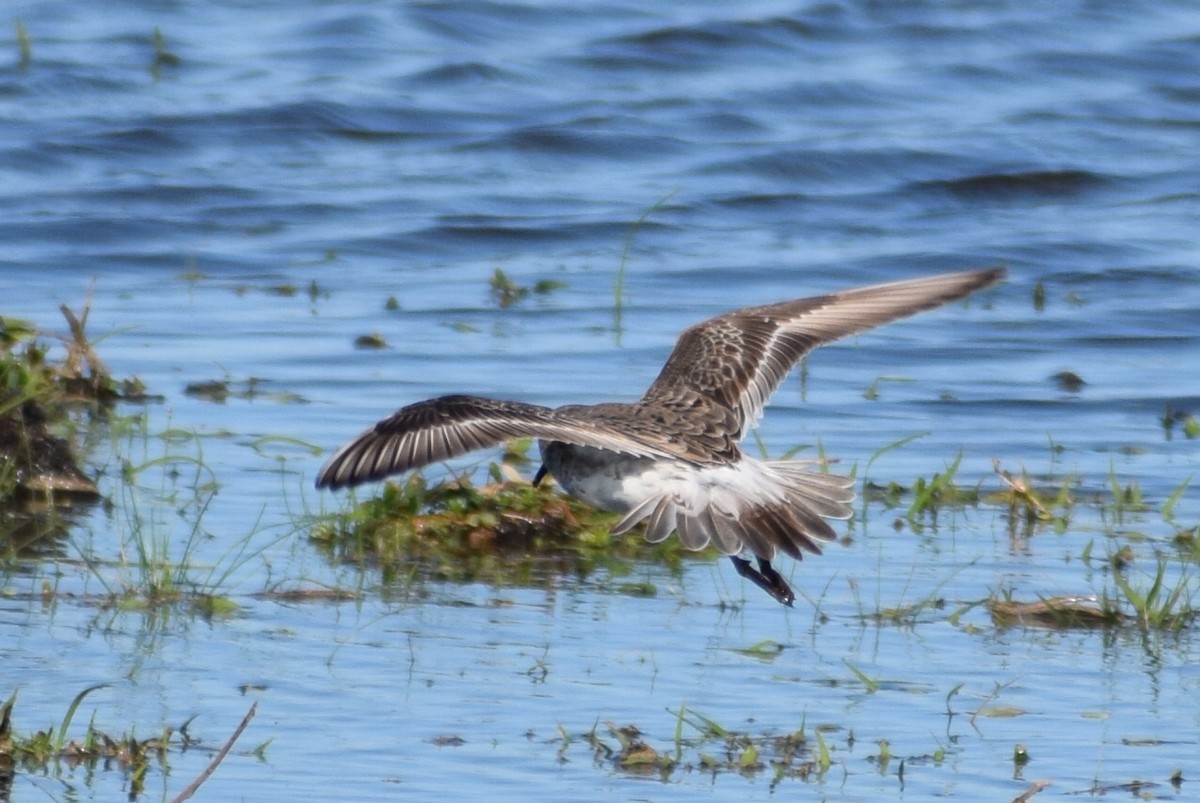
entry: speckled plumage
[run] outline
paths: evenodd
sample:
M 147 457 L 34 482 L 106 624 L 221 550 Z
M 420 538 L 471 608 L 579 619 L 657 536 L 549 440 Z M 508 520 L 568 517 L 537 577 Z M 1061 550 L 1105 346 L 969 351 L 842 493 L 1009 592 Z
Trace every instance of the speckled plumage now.
M 798 360 L 820 345 L 963 297 L 1002 278 L 1004 269 L 988 269 L 906 280 L 734 311 L 685 329 L 656 380 L 638 402 L 549 407 L 463 395 L 438 397 L 402 408 L 337 451 L 318 474 L 317 486 L 335 489 L 382 478 L 519 437 L 538 437 L 544 471 L 549 471 L 567 491 L 600 508 L 625 514 L 613 532 L 624 532 L 645 519 L 649 540 L 661 540 L 675 531 L 690 550 L 714 545 L 733 559 L 738 571 L 784 604 L 791 604 L 795 594 L 769 563 L 778 548 L 798 559 L 802 551 L 819 552 L 819 542 L 833 539 L 834 531 L 824 519 L 849 518 L 853 480 L 817 471 L 801 462 L 760 461 L 743 454 L 738 444 L 759 419 L 768 400 Z M 758 570 L 737 555 L 745 550 L 757 558 Z

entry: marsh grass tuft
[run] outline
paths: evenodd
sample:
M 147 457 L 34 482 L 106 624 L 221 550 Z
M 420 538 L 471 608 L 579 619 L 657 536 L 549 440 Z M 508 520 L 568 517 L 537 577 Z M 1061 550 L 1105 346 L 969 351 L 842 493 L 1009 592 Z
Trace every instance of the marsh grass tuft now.
M 193 398 L 218 404 L 224 404 L 231 399 L 246 401 L 256 401 L 261 400 L 284 404 L 301 404 L 307 402 L 302 396 L 286 391 L 273 389 L 269 380 L 251 376 L 244 380 L 235 381 L 229 378 L 201 381 L 187 384 L 184 389 L 184 394 Z M 387 347 L 385 342 L 380 348 Z
M 1136 585 L 1127 578 L 1124 572 L 1114 572 L 1111 578 L 1122 596 L 1120 602 L 1132 609 L 1133 618 L 1142 629 L 1155 630 L 1179 631 L 1195 620 L 1200 612 L 1194 603 L 1197 591 L 1194 574 L 1185 564 L 1173 579 L 1169 574 L 1169 562 L 1167 556 L 1159 555 L 1156 561 L 1156 567 L 1148 586 L 1141 584 Z
M 482 580 L 498 586 L 544 586 L 562 576 L 585 577 L 603 568 L 616 579 L 629 572 L 628 559 L 653 558 L 678 571 L 685 551 L 675 538 L 654 546 L 635 536 L 613 537 L 609 531 L 617 516 L 596 510 L 560 492 L 546 482 L 536 488 L 524 479 L 508 479 L 515 475 L 510 466 L 493 464 L 488 472 L 491 481 L 479 487 L 466 474 L 432 485 L 418 472 L 397 483 L 386 483 L 379 494 L 340 513 L 318 517 L 310 530 L 310 539 L 335 562 L 380 568 L 385 583 L 432 579 L 462 582 Z M 618 578 L 609 587 L 616 592 L 641 596 L 654 595 L 654 587 L 644 582 L 621 582 Z
M 1178 426 L 1184 437 L 1190 440 L 1200 438 L 1200 420 L 1187 411 L 1176 411 L 1168 404 L 1160 421 L 1166 440 L 1171 441 L 1174 436 L 1175 427 Z
M 72 699 L 59 725 L 26 736 L 16 732 L 12 723 L 17 696 L 15 691 L 0 708 L 0 764 L 32 772 L 44 772 L 61 765 L 73 768 L 82 766 L 90 772 L 109 767 L 113 762 L 128 777 L 130 798 L 135 800 L 144 789 L 145 780 L 153 759 L 165 769 L 169 750 L 175 746 L 181 749 L 187 745 L 183 741 L 173 742 L 173 731 L 168 728 L 156 736 L 141 740 L 134 736 L 132 729 L 120 737 L 114 737 L 96 728 L 94 715 L 80 739 L 67 738 L 74 717 L 85 697 L 109 684 L 101 684 L 84 689 Z
M 987 599 L 986 605 L 997 627 L 1029 627 L 1050 629 L 1133 627 L 1146 631 L 1178 632 L 1195 621 L 1200 614 L 1196 601 L 1198 586 L 1194 569 L 1187 559 L 1180 559 L 1178 568 L 1172 571 L 1170 559 L 1164 555 L 1157 555 L 1154 571 L 1146 582 L 1131 580 L 1132 552 L 1127 545 L 1117 552 L 1128 556 L 1119 562 L 1107 561 L 1111 571 L 1106 573 L 1113 585 L 1096 594 L 1048 596 L 1029 601 L 1016 600 L 1011 589 Z
M 143 414 L 124 421 L 125 440 L 115 447 L 121 450 L 120 471 L 113 477 L 115 521 L 120 540 L 116 556 L 98 552 L 90 542 L 71 541 L 88 573 L 104 590 L 100 605 L 118 611 L 143 611 L 167 608 L 209 618 L 222 618 L 238 612 L 238 606 L 229 595 L 228 585 L 237 573 L 274 545 L 293 534 L 291 528 L 272 538 L 262 538 L 265 528 L 255 521 L 244 535 L 232 541 L 217 557 L 201 558 L 201 550 L 214 540 L 203 523 L 220 487 L 216 477 L 204 459 L 202 439 L 194 433 L 168 428 L 153 438 L 148 432 L 146 418 Z M 160 444 L 161 454 L 149 454 L 153 442 Z M 140 450 L 143 459 L 135 465 L 130 458 Z
M 1070 477 L 1064 478 L 1056 490 L 1038 488 L 1023 469 L 1018 477 L 1003 469 L 999 460 L 993 460 L 993 468 L 996 475 L 1006 487 L 998 493 L 987 495 L 984 500 L 1007 506 L 1010 528 L 1015 534 L 1017 526 L 1021 526 L 1024 535 L 1029 536 L 1035 527 L 1049 524 L 1058 532 L 1066 531 L 1073 502 L 1071 489 L 1075 481 Z
M 920 477 L 914 482 L 912 490 L 912 500 L 905 515 L 908 522 L 916 529 L 920 528 L 924 519 L 936 524 L 938 513 L 944 507 L 960 507 L 976 504 L 980 497 L 979 488 L 966 489 L 959 486 L 955 481 L 962 459 L 961 451 L 952 463 L 942 472 L 935 473 L 928 481 Z
M 117 400 L 139 401 L 147 398 L 143 386 L 136 380 L 116 381 L 100 359 L 85 329 L 91 305 L 87 302 L 78 314 L 63 304 L 60 309 L 68 325 L 68 334 L 50 336 L 25 321 L 0 316 L 0 495 L 6 515 L 27 507 L 24 503 L 30 498 L 49 502 L 52 506 L 71 505 L 99 497 L 95 482 L 83 472 L 71 441 L 59 435 L 79 432 L 77 410 L 89 413 L 88 421 L 104 420 Z M 24 529 L 31 520 L 22 516 L 0 525 L 5 532 Z M 51 360 L 51 341 L 59 341 L 62 356 Z
M 489 280 L 489 290 L 494 301 L 500 308 L 507 308 L 523 300 L 531 294 L 538 295 L 547 295 L 566 286 L 565 282 L 552 279 L 541 279 L 536 281 L 531 288 L 519 284 L 511 278 L 500 268 L 496 268 Z
M 682 706 L 678 710 L 670 713 L 674 722 L 673 741 L 667 746 L 656 748 L 641 729 L 634 725 L 618 726 L 610 722 L 601 730 L 599 721 L 579 739 L 591 748 L 593 760 L 598 766 L 613 767 L 628 774 L 643 776 L 650 775 L 667 782 L 679 773 L 702 771 L 710 774 L 731 773 L 753 776 L 766 771 L 770 771 L 772 788 L 786 778 L 805 780 L 819 768 L 805 737 L 803 724 L 797 731 L 782 734 L 739 732 L 724 726 L 692 709 Z M 576 740 L 560 725 L 558 729 L 559 760 L 566 760 L 566 751 Z

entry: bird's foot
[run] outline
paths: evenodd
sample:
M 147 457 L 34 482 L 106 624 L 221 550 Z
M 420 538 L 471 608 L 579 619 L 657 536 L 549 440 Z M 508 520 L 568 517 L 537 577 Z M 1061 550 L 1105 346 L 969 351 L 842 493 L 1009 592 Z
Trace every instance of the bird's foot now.
M 757 570 L 751 566 L 749 561 L 735 556 L 730 557 L 739 575 L 750 580 L 782 604 L 791 607 L 795 598 L 794 593 L 787 582 L 771 565 L 769 560 L 756 556 L 758 566 Z

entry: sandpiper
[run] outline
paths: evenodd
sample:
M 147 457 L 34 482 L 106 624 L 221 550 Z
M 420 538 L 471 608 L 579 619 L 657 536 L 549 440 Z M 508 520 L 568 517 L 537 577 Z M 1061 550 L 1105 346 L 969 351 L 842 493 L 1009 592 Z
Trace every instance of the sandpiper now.
M 464 395 L 443 396 L 403 407 L 338 450 L 318 473 L 317 487 L 336 489 L 382 478 L 521 437 L 537 437 L 542 463 L 533 484 L 549 473 L 569 493 L 598 508 L 623 514 L 612 533 L 623 533 L 646 520 L 645 539 L 658 543 L 676 531 L 685 547 L 697 551 L 711 544 L 732 559 L 736 571 L 790 607 L 795 593 L 771 563 L 778 549 L 796 559 L 836 536 L 826 519 L 848 519 L 851 512 L 853 478 L 823 472 L 816 461 L 763 461 L 744 454 L 738 444 L 759 419 L 768 400 L 795 364 L 811 350 L 840 338 L 958 299 L 1003 278 L 1005 270 L 994 268 L 892 282 L 729 312 L 683 331 L 663 368 L 640 401 L 550 407 Z

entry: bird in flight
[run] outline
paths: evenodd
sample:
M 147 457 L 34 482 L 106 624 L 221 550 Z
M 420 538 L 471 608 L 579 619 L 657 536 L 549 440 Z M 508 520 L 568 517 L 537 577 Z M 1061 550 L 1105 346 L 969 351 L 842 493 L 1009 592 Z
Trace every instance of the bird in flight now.
M 537 438 L 542 464 L 534 479 L 535 486 L 549 472 L 565 491 L 600 509 L 623 514 L 611 532 L 622 534 L 645 520 L 645 539 L 657 543 L 676 532 L 686 548 L 697 551 L 712 544 L 731 559 L 738 573 L 787 606 L 796 599 L 793 590 L 771 563 L 779 550 L 799 561 L 804 551 L 820 554 L 820 543 L 834 540 L 835 532 L 826 521 L 850 518 L 854 479 L 821 471 L 815 461 L 763 461 L 745 454 L 738 444 L 761 417 L 769 398 L 797 362 L 820 345 L 959 299 L 1002 279 L 1005 269 L 991 268 L 891 282 L 790 301 L 735 310 L 685 329 L 656 379 L 638 402 L 552 407 L 466 395 L 443 396 L 402 407 L 339 449 L 319 471 L 316 487 L 338 489 L 380 479 L 517 438 Z

